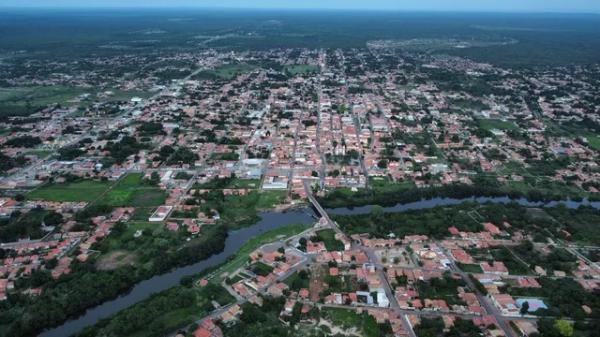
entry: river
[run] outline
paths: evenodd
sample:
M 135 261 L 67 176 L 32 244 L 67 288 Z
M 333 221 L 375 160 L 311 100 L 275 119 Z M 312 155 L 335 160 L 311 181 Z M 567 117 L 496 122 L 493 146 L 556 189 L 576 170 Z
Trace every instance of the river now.
M 402 212 L 414 210 L 430 209 L 439 206 L 446 206 L 457 205 L 466 202 L 489 203 L 506 204 L 514 202 L 522 206 L 531 207 L 555 207 L 559 205 L 563 205 L 569 208 L 575 209 L 581 206 L 589 206 L 600 210 L 600 202 L 596 201 L 589 201 L 585 199 L 581 201 L 568 200 L 564 201 L 536 202 L 530 201 L 526 198 L 512 199 L 508 197 L 472 197 L 470 198 L 457 199 L 453 198 L 438 198 L 426 199 L 414 202 L 406 203 L 388 207 L 383 207 L 383 212 L 388 213 Z M 358 215 L 370 213 L 374 205 L 368 205 L 359 207 L 349 207 L 333 208 L 327 209 L 328 213 L 334 215 Z
M 240 230 L 230 232 L 226 240 L 225 247 L 222 252 L 197 263 L 176 269 L 168 273 L 156 276 L 138 283 L 128 292 L 116 298 L 89 309 L 79 317 L 69 320 L 60 326 L 41 333 L 39 337 L 63 337 L 76 334 L 86 327 L 96 324 L 97 322 L 150 297 L 151 295 L 179 285 L 181 278 L 200 273 L 208 268 L 216 266 L 226 261 L 228 257 L 236 253 L 241 246 L 250 239 L 259 234 L 284 226 L 294 224 L 309 224 L 315 221 L 312 212 L 309 208 L 284 212 L 264 212 L 259 214 L 261 219 L 258 223 Z
M 309 208 L 284 212 L 268 212 L 260 213 L 261 220 L 254 225 L 237 231 L 230 232 L 226 242 L 224 251 L 198 263 L 176 269 L 168 273 L 156 276 L 138 283 L 127 293 L 90 309 L 77 318 L 69 320 L 59 327 L 41 333 L 38 337 L 63 337 L 76 334 L 86 327 L 96 324 L 100 320 L 106 318 L 143 300 L 158 292 L 166 290 L 179 284 L 182 277 L 196 274 L 225 262 L 227 258 L 235 254 L 240 247 L 251 238 L 263 232 L 287 225 L 300 223 L 307 224 L 315 221 L 311 210 Z M 580 201 L 572 201 L 532 202 L 524 198 L 518 199 L 511 199 L 507 197 L 475 197 L 466 199 L 443 198 L 435 198 L 397 205 L 383 208 L 384 212 L 401 212 L 413 210 L 427 209 L 439 206 L 457 205 L 468 201 L 482 203 L 505 203 L 516 202 L 522 206 L 535 207 L 553 207 L 562 204 L 570 208 L 576 208 L 580 206 L 589 206 L 600 209 L 600 202 Z M 357 215 L 370 213 L 373 205 L 359 207 L 326 209 L 328 213 L 336 215 Z

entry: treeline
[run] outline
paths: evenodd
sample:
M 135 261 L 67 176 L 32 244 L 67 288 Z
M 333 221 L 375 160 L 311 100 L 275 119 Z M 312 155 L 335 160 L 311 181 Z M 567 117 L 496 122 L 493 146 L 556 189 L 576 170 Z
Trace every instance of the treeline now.
M 510 294 L 517 296 L 533 296 L 543 298 L 545 303 L 548 305 L 548 309 L 539 308 L 534 314 L 541 316 L 560 317 L 570 317 L 578 321 L 586 319 L 600 320 L 600 291 L 587 292 L 577 281 L 567 278 L 554 279 L 543 276 L 540 280 L 541 288 L 525 290 L 521 288 L 510 288 Z M 584 304 L 592 309 L 592 313 L 588 316 L 582 308 Z
M 16 167 L 19 167 L 25 165 L 29 160 L 23 156 L 19 156 L 15 157 L 8 156 L 1 152 L 0 153 L 0 173 L 3 173 Z
M 129 156 L 137 154 L 140 150 L 148 147 L 144 144 L 139 143 L 135 137 L 128 136 L 124 136 L 119 142 L 108 141 L 104 149 L 104 150 L 109 151 L 112 158 L 119 164 L 124 162 Z
M 31 136 L 27 135 L 26 135 L 24 136 L 23 136 L 12 138 L 8 140 L 4 143 L 4 146 L 11 147 L 15 147 L 19 148 L 21 147 L 28 148 L 32 148 L 42 143 L 42 140 L 38 137 Z
M 559 232 L 553 220 L 540 217 L 528 212 L 526 208 L 515 203 L 501 204 L 467 202 L 451 206 L 439 206 L 423 210 L 409 210 L 402 212 L 383 212 L 382 207 L 374 206 L 370 213 L 355 215 L 331 215 L 332 219 L 338 222 L 341 227 L 350 234 L 359 233 L 368 233 L 378 237 L 385 237 L 390 233 L 394 233 L 398 237 L 415 234 L 424 235 L 440 239 L 449 235 L 448 227 L 454 226 L 460 230 L 475 232 L 483 230 L 480 223 L 489 222 L 499 225 L 507 221 L 512 227 L 504 229 L 510 234 L 519 231 L 534 234 L 541 234 L 540 241 L 544 241 L 548 234 L 538 228 L 546 228 L 553 232 Z M 596 222 L 590 221 L 587 226 L 581 226 L 580 231 L 589 230 Z M 474 220 L 468 213 L 474 210 L 478 212 L 479 220 Z M 600 215 L 600 211 L 595 212 Z
M 476 326 L 475 326 L 471 320 L 456 319 L 452 327 L 446 329 L 442 318 L 436 317 L 438 318 L 422 318 L 419 324 L 415 326 L 414 331 L 420 337 L 478 337 L 482 335 L 481 330 Z
M 407 235 L 426 235 L 433 238 L 442 239 L 448 235 L 448 227 L 454 226 L 463 231 L 476 232 L 482 230 L 482 226 L 471 219 L 467 212 L 472 208 L 470 204 L 464 204 L 455 206 L 451 208 L 443 207 L 438 207 L 424 211 L 413 211 L 394 213 L 384 213 L 376 210 L 368 214 L 356 215 L 332 215 L 331 218 L 339 224 L 344 231 L 350 234 L 361 233 L 368 233 L 375 237 L 385 237 L 390 233 L 394 233 L 397 237 L 401 238 Z
M 233 299 L 223 287 L 209 283 L 206 287 L 192 290 L 191 285 L 185 286 L 178 286 L 151 296 L 150 298 L 122 311 L 107 319 L 101 321 L 97 324 L 86 329 L 77 336 L 81 337 L 104 336 L 126 336 L 143 333 L 144 337 L 153 337 L 164 336 L 178 328 L 190 323 L 193 318 L 208 314 L 213 309 L 212 301 L 217 301 L 221 306 L 230 303 Z M 174 319 L 171 314 L 175 311 L 179 313 L 183 311 L 191 313 L 191 315 L 178 315 Z M 165 316 L 169 317 L 168 322 L 160 319 Z
M 485 184 L 476 184 L 471 185 L 453 184 L 439 187 L 419 188 L 412 188 L 408 189 L 402 185 L 398 185 L 398 189 L 390 188 L 388 185 L 385 190 L 376 188 L 372 189 L 362 189 L 352 193 L 342 190 L 337 189 L 318 199 L 321 204 L 324 208 L 356 207 L 370 205 L 390 206 L 441 197 L 460 199 L 475 197 L 508 197 L 512 199 L 525 198 L 533 202 L 546 202 L 562 200 L 569 198 L 573 200 L 580 200 L 580 197 L 557 194 L 545 194 L 536 190 L 532 190 L 525 192 L 517 190 L 507 190 Z M 592 195 L 589 200 L 596 200 L 600 196 Z
M 595 336 L 600 329 L 600 319 L 594 319 L 585 321 L 577 320 L 572 323 L 563 319 L 540 319 L 537 323 L 539 334 L 535 337 L 553 337 L 576 336 Z
M 42 294 L 36 298 L 16 293 L 9 293 L 8 300 L 0 303 L 0 336 L 15 337 L 35 336 L 43 330 L 58 326 L 68 319 L 83 313 L 87 309 L 114 298 L 128 290 L 139 281 L 168 271 L 174 268 L 191 264 L 205 259 L 223 250 L 227 236 L 227 230 L 225 226 L 216 226 L 205 232 L 200 240 L 190 242 L 172 254 L 158 254 L 150 269 L 136 268 L 131 266 L 123 267 L 110 271 L 101 271 L 96 269 L 93 259 L 85 263 L 73 263 L 71 274 L 66 275 L 57 280 L 52 280 L 44 285 Z
M 182 164 L 186 164 L 193 165 L 195 161 L 199 159 L 198 155 L 190 150 L 189 148 L 182 146 L 175 148 L 171 146 L 167 145 L 162 147 L 159 151 L 159 157 L 158 159 L 164 162 L 168 165 Z
M 17 210 L 8 217 L 6 218 L 0 218 L 0 242 L 8 242 L 15 241 L 22 238 L 38 239 L 44 236 L 45 233 L 42 228 L 42 222 L 47 226 L 55 226 L 60 224 L 63 219 L 62 215 L 53 211 L 48 211 L 40 207 L 38 207 L 24 214 Z

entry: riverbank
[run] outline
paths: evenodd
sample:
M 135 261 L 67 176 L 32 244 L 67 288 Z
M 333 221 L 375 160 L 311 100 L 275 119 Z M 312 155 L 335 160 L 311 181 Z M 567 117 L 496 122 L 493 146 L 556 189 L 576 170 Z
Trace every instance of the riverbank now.
M 11 306 L 6 310 L 2 310 L 3 321 L 0 332 L 0 336 L 32 336 L 47 328 L 57 326 L 79 315 L 84 318 L 92 308 L 103 308 L 104 304 L 135 293 L 137 285 L 155 282 L 159 275 L 169 275 L 174 268 L 181 267 L 206 259 L 224 250 L 228 235 L 226 227 L 218 225 L 205 230 L 203 237 L 187 242 L 179 248 L 167 251 L 167 249 L 150 251 L 148 255 L 153 255 L 151 261 L 140 260 L 138 253 L 123 250 L 128 246 L 119 247 L 124 253 L 132 254 L 131 259 L 137 259 L 135 264 L 113 266 L 107 270 L 98 269 L 96 257 L 72 265 L 70 273 L 55 280 L 51 278 L 47 271 L 36 271 L 30 282 L 40 279 L 44 281 L 41 295 L 35 297 L 13 296 L 9 299 Z M 115 226 L 113 235 L 118 236 L 122 234 L 130 237 L 134 236 L 126 234 L 130 231 L 123 225 Z M 134 242 L 143 244 L 143 240 L 165 239 L 160 235 L 147 234 Z
M 476 233 L 486 230 L 482 224 L 489 222 L 500 227 L 504 238 L 512 237 L 512 235 L 529 236 L 536 242 L 547 242 L 549 238 L 554 241 L 558 238 L 585 245 L 594 245 L 600 241 L 600 229 L 597 225 L 600 215 L 600 203 L 589 203 L 588 201 L 576 202 L 569 201 L 569 207 L 558 202 L 542 204 L 523 200 L 519 203 L 507 198 L 480 198 L 458 199 L 435 198 L 416 203 L 402 204 L 386 208 L 378 206 L 329 210 L 330 216 L 348 235 L 367 233 L 373 237 L 385 238 L 392 236 L 399 238 L 411 235 L 425 235 L 430 238 L 441 240 L 446 237 L 452 227 L 461 232 Z M 582 208 L 582 204 L 590 205 Z
M 600 201 L 591 201 L 584 199 L 580 201 L 569 200 L 547 201 L 549 202 L 539 201 L 533 201 L 522 197 L 516 199 L 506 196 L 500 197 L 471 197 L 458 199 L 456 198 L 446 198 L 442 197 L 427 199 L 406 203 L 399 203 L 393 206 L 383 207 L 379 205 L 368 205 L 357 207 L 349 207 L 329 208 L 325 211 L 333 215 L 362 215 L 371 213 L 374 208 L 378 208 L 384 213 L 391 213 L 427 209 L 440 206 L 449 206 L 458 205 L 468 202 L 475 202 L 481 204 L 489 203 L 496 204 L 506 204 L 515 203 L 521 206 L 528 207 L 556 207 L 563 204 L 566 208 L 575 209 L 581 207 L 591 207 L 596 209 L 600 209 Z
M 194 264 L 177 268 L 167 273 L 139 282 L 127 293 L 89 309 L 82 315 L 77 318 L 69 320 L 59 327 L 45 331 L 38 336 L 43 337 L 60 337 L 69 336 L 79 332 L 86 327 L 96 324 L 101 320 L 107 318 L 120 311 L 148 298 L 152 295 L 178 285 L 183 277 L 195 275 L 209 268 L 217 266 L 227 261 L 229 257 L 235 254 L 244 243 L 265 232 L 284 226 L 292 224 L 309 224 L 315 220 L 309 210 L 299 210 L 286 212 L 268 212 L 259 214 L 261 219 L 258 223 L 242 229 L 230 232 L 224 243 L 224 247 L 222 251 Z
M 560 194 L 545 194 L 533 189 L 528 191 L 504 189 L 505 188 L 490 187 L 483 185 L 472 185 L 456 184 L 437 187 L 422 188 L 410 187 L 400 184 L 392 184 L 383 188 L 366 189 L 353 192 L 349 190 L 341 189 L 337 189 L 318 199 L 320 204 L 325 208 L 332 209 L 346 207 L 358 207 L 370 205 L 376 205 L 388 207 L 400 204 L 405 204 L 437 198 L 462 199 L 486 197 L 487 198 L 507 197 L 513 200 L 522 199 L 526 199 L 532 202 L 543 202 L 548 203 L 554 201 L 568 200 L 573 201 L 581 201 L 585 199 L 595 202 L 600 200 L 600 194 L 588 194 L 586 199 L 580 195 Z
M 226 245 L 214 252 L 218 253 L 205 260 L 186 266 L 189 262 L 177 259 L 177 263 L 167 263 L 171 267 L 176 264 L 181 267 L 161 275 L 143 281 L 132 279 L 129 284 L 115 289 L 111 292 L 105 291 L 103 299 L 94 303 L 97 307 L 87 310 L 84 305 L 81 317 L 69 321 L 60 327 L 48 331 L 40 336 L 48 337 L 68 335 L 79 331 L 84 327 L 95 324 L 98 320 L 108 317 L 121 310 L 146 298 L 155 292 L 167 289 L 177 284 L 182 277 L 191 275 L 224 262 L 238 250 L 241 244 L 257 233 L 252 233 L 253 228 L 264 230 L 265 223 L 280 226 L 295 223 L 301 223 L 313 221 L 312 214 L 308 208 L 303 208 L 304 204 L 289 205 L 281 206 L 270 212 L 265 212 L 260 214 L 261 221 L 255 225 L 229 233 L 236 236 L 221 240 Z M 439 206 L 457 205 L 466 202 L 507 204 L 513 202 L 530 207 L 537 207 L 558 204 L 555 200 L 550 202 L 534 201 L 523 198 L 512 198 L 508 196 L 482 197 L 467 196 L 462 198 L 439 197 L 389 205 L 392 199 L 387 199 L 383 204 L 389 204 L 383 208 L 383 213 L 389 213 L 432 208 Z M 402 193 L 394 198 L 410 200 L 420 196 L 427 196 L 436 191 L 448 195 L 463 195 L 480 191 L 491 191 L 462 186 L 454 186 L 450 188 L 421 190 L 417 193 Z M 371 213 L 375 205 L 367 205 L 353 208 L 331 208 L 326 210 L 333 215 L 358 215 Z M 577 207 L 581 205 L 596 205 L 600 208 L 600 202 L 566 200 L 567 207 Z M 130 289 L 127 294 L 118 296 L 119 292 Z M 208 255 L 197 254 L 203 258 Z M 361 202 L 372 199 L 360 199 Z M 249 235 L 242 238 L 238 235 Z M 95 286 L 102 286 L 101 282 Z M 108 299 L 118 297 L 112 301 Z M 47 324 L 46 327 L 54 324 Z
M 195 275 L 180 285 L 157 294 L 124 310 L 119 312 L 107 319 L 102 320 L 93 326 L 84 329 L 78 336 L 84 337 L 114 335 L 135 337 L 133 336 L 156 337 L 163 336 L 182 327 L 189 325 L 207 315 L 208 311 L 206 307 L 199 306 L 196 302 L 187 302 L 174 307 L 171 297 L 184 293 L 194 294 L 197 302 L 202 304 L 206 303 L 206 299 L 216 300 L 221 306 L 234 300 L 228 296 L 224 296 L 224 289 L 219 285 L 227 279 L 228 275 L 245 264 L 250 253 L 263 245 L 280 240 L 286 240 L 310 228 L 311 224 L 294 224 L 283 226 L 258 234 L 243 244 L 235 254 L 227 258 L 226 262 Z M 209 280 L 209 285 L 193 287 L 194 291 L 186 290 L 192 286 L 191 281 L 195 281 L 200 278 Z M 140 325 L 136 319 L 133 323 L 128 320 L 131 315 L 139 316 L 148 325 Z M 189 311 L 200 307 L 201 310 Z M 160 325 L 154 322 L 163 322 Z M 206 291 L 207 287 L 211 291 Z
M 57 337 L 68 336 L 111 316 L 124 309 L 148 298 L 153 294 L 178 285 L 181 278 L 199 273 L 214 268 L 218 268 L 210 272 L 222 281 L 228 272 L 242 261 L 240 250 L 258 239 L 254 238 L 263 235 L 269 231 L 292 224 L 305 224 L 314 222 L 313 213 L 307 208 L 295 208 L 281 208 L 276 211 L 263 213 L 260 214 L 261 221 L 255 225 L 231 232 L 225 241 L 225 249 L 220 253 L 212 256 L 206 260 L 170 272 L 139 283 L 128 293 L 114 300 L 107 302 L 87 311 L 79 318 L 72 320 L 57 328 L 41 333 L 40 337 Z M 440 206 L 460 205 L 466 202 L 485 204 L 489 203 L 507 205 L 520 202 L 523 206 L 536 207 L 549 204 L 538 201 L 531 201 L 523 198 L 515 199 L 505 197 L 470 197 L 461 199 L 449 198 L 432 198 L 404 204 L 398 204 L 382 208 L 384 213 L 393 213 L 424 209 L 430 209 Z M 371 214 L 375 205 L 352 208 L 342 208 L 328 209 L 327 211 L 333 215 L 345 215 L 349 216 Z M 595 205 L 600 208 L 600 202 L 578 201 L 568 200 L 566 205 L 573 208 L 585 204 Z M 386 228 L 381 228 L 381 232 L 385 234 L 389 233 Z M 551 206 L 560 204 L 557 202 L 550 202 Z

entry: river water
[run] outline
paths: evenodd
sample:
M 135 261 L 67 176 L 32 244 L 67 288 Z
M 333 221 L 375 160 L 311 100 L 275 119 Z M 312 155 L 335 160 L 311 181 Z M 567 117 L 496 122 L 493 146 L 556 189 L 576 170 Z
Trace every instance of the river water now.
M 241 246 L 250 239 L 259 234 L 284 226 L 294 224 L 309 224 L 315 221 L 312 211 L 308 208 L 285 212 L 268 212 L 260 213 L 261 220 L 254 225 L 237 231 L 230 232 L 226 240 L 225 247 L 221 253 L 212 256 L 207 259 L 194 264 L 179 268 L 165 274 L 159 275 L 140 282 L 133 287 L 130 292 L 124 294 L 113 300 L 108 301 L 89 309 L 79 317 L 69 320 L 59 327 L 41 333 L 39 337 L 66 337 L 79 332 L 86 327 L 96 324 L 100 320 L 106 318 L 143 300 L 154 294 L 179 285 L 181 278 L 199 273 L 209 268 L 221 264 L 238 251 Z
M 470 198 L 457 199 L 453 198 L 437 198 L 427 199 L 409 203 L 399 204 L 389 207 L 383 207 L 383 211 L 387 213 L 402 212 L 414 210 L 420 210 L 433 208 L 439 206 L 447 206 L 456 205 L 467 202 L 507 204 L 515 202 L 522 206 L 531 207 L 555 207 L 559 205 L 563 205 L 569 208 L 575 209 L 581 206 L 589 206 L 600 210 L 600 202 L 596 201 L 591 202 L 585 199 L 581 201 L 565 200 L 567 201 L 535 202 L 530 201 L 526 198 L 512 199 L 508 197 L 472 197 Z M 367 214 L 371 212 L 373 205 L 348 208 L 347 207 L 327 209 L 328 213 L 334 215 L 356 215 Z

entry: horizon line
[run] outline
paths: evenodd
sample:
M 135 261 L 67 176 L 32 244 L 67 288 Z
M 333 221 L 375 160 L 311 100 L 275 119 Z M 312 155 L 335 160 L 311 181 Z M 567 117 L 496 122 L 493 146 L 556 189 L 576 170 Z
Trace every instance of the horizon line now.
M 55 10 L 59 11 L 78 10 L 138 10 L 142 9 L 171 10 L 185 9 L 204 10 L 220 10 L 243 11 L 286 11 L 290 12 L 305 11 L 321 11 L 328 12 L 332 11 L 355 12 L 385 12 L 408 13 L 450 13 L 457 14 L 461 13 L 474 14 L 478 13 L 491 14 L 580 14 L 599 15 L 600 11 L 556 10 L 541 11 L 537 10 L 513 10 L 473 9 L 461 9 L 457 10 L 439 9 L 414 9 L 392 8 L 363 8 L 359 7 L 347 8 L 342 8 L 334 7 L 330 8 L 288 7 L 248 7 L 226 6 L 175 6 L 153 5 L 131 6 L 105 6 L 101 5 L 81 6 L 14 6 L 10 5 L 6 6 L 0 4 L 0 11 L 5 10 Z

